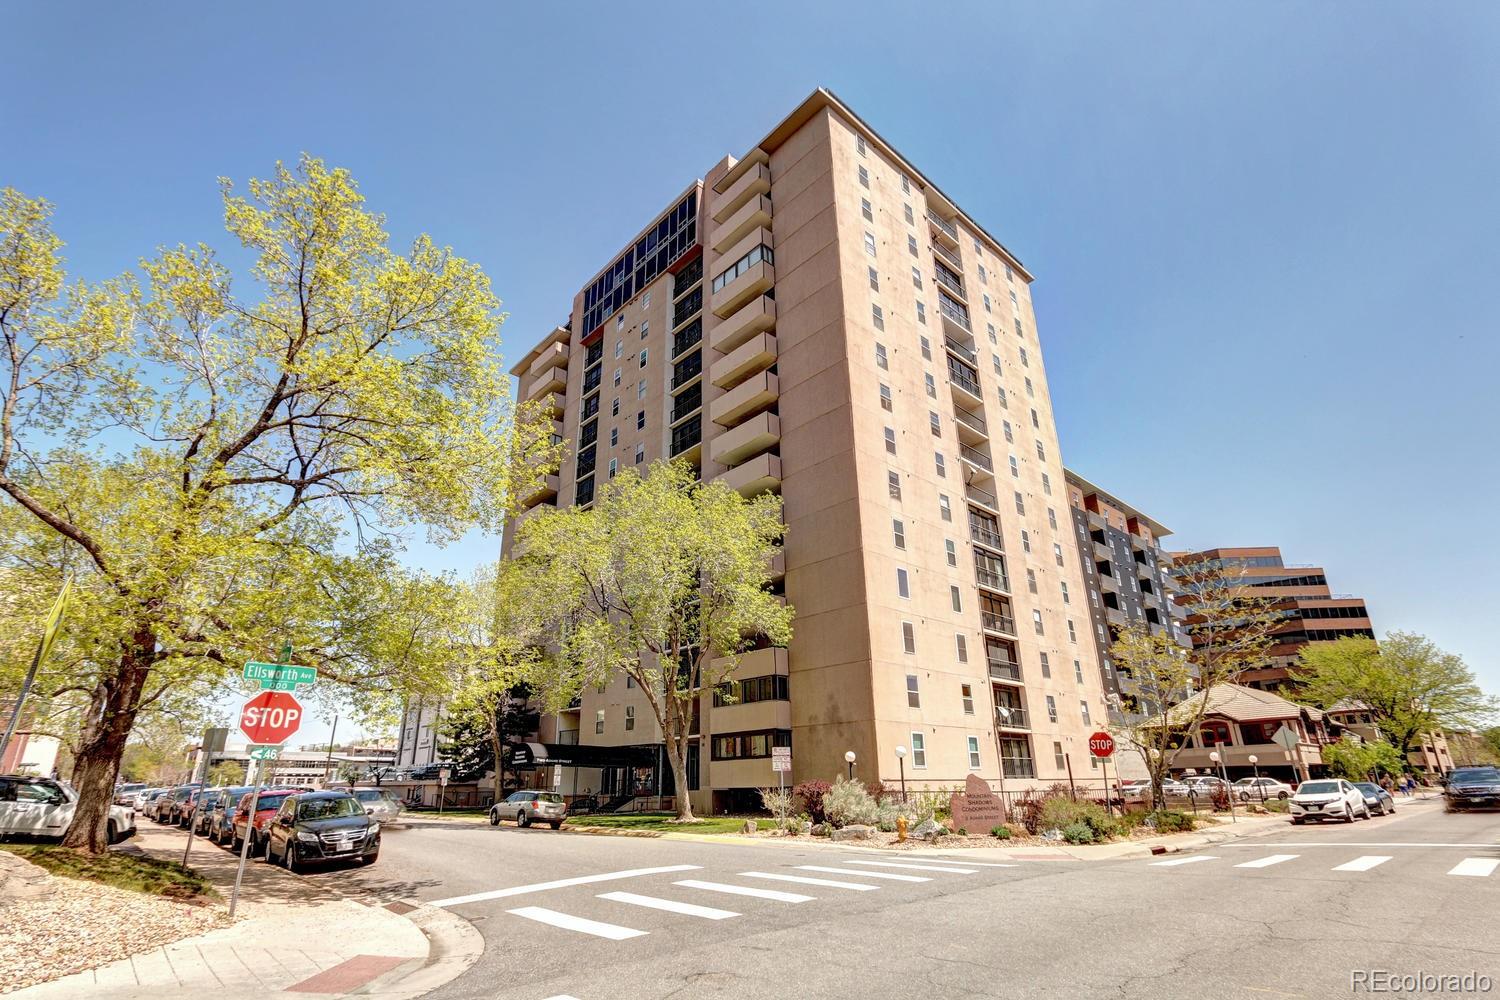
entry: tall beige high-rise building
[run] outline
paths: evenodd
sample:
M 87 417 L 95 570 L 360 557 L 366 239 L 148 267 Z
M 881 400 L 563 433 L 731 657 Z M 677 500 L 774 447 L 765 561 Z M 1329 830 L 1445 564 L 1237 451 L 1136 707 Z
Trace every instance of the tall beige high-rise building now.
M 819 89 L 741 157 L 726 157 L 693 182 L 577 292 L 567 320 L 515 366 L 523 398 L 548 398 L 569 454 L 562 469 L 528 505 L 586 504 L 619 469 L 677 456 L 746 493 L 780 491 L 788 532 L 776 573 L 797 613 L 791 646 L 745 654 L 732 704 L 704 704 L 688 782 L 697 808 L 718 811 L 756 806 L 754 788 L 775 784 L 771 748 L 791 746 L 794 781 L 847 773 L 846 752 L 854 752 L 856 776 L 916 787 L 953 788 L 973 773 L 1006 790 L 1099 776 L 1088 755 L 1087 736 L 1106 720 L 1105 701 L 1027 272 L 1018 259 L 834 95 Z M 535 781 L 574 794 L 665 796 L 674 792 L 646 701 L 622 678 L 543 721 L 539 740 L 517 756 L 536 765 Z

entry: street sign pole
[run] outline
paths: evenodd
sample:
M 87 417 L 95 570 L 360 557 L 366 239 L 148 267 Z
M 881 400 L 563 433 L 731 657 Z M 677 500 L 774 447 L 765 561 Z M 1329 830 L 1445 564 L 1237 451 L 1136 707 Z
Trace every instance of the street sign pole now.
M 229 919 L 233 922 L 253 832 L 253 824 L 261 786 L 262 768 L 257 767 L 254 788 L 251 795 L 248 814 L 246 835 L 243 840 L 229 907 Z M 233 829 L 233 817 L 231 817 L 231 829 Z

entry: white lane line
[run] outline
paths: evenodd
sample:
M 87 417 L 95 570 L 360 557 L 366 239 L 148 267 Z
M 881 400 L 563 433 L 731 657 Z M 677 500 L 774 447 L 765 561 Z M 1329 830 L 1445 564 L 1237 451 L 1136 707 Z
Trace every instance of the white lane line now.
M 1377 855 L 1362 856 L 1338 866 L 1333 867 L 1331 871 L 1340 871 L 1361 872 L 1370 870 L 1390 860 L 1393 856 Z
M 622 940 L 647 935 L 646 931 L 595 921 L 540 907 L 523 907 L 506 911 L 509 913 L 559 928 L 614 940 Z
M 750 871 L 738 873 L 742 877 L 750 877 L 833 888 L 839 888 L 862 891 L 869 891 L 876 890 L 880 886 L 874 885 L 775 873 L 770 873 Z
M 810 865 L 798 865 L 798 870 L 889 880 L 918 883 L 931 881 L 930 877 L 905 875 L 887 872 L 879 872 L 863 871 L 858 869 Z
M 967 859 L 958 859 L 936 856 L 919 855 L 921 859 L 930 861 L 939 864 L 951 864 L 974 868 L 979 867 L 1010 868 L 1021 866 L 1017 863 L 998 863 L 974 861 Z M 901 857 L 900 854 L 893 857 Z
M 945 866 L 861 860 L 851 860 L 846 863 L 850 864 L 889 868 L 962 874 L 975 874 L 975 869 Z
M 699 870 L 702 866 L 692 865 L 674 865 L 669 866 L 634 869 L 557 880 L 548 882 L 517 886 L 437 900 L 427 904 L 438 907 L 448 907 L 466 903 L 526 894 L 564 887 L 630 878 L 647 875 Z
M 1362 848 L 1470 848 L 1493 849 L 1496 845 L 1492 843 L 1423 843 L 1401 842 L 1296 842 L 1294 843 L 1229 843 L 1218 845 L 1222 848 L 1249 848 L 1254 849 L 1277 848 L 1336 847 L 1343 848 L 1355 847 Z
M 1212 860 L 1216 860 L 1218 856 L 1198 855 L 1185 857 L 1150 863 L 1154 866 L 1172 867 Z
M 1489 877 L 1500 865 L 1500 859 L 1480 858 L 1466 858 L 1448 872 L 1449 875 L 1476 877 Z
M 661 898 L 620 891 L 599 894 L 598 898 L 665 911 L 714 920 L 720 920 L 740 916 L 737 912 Z
M 680 886 L 733 895 L 761 898 L 790 903 L 798 903 L 813 901 L 816 897 L 782 891 L 699 880 L 683 880 L 672 883 Z
M 1297 858 L 1300 855 L 1290 854 L 1275 854 L 1252 861 L 1235 865 L 1236 868 L 1264 868 Z
M 577 998 L 570 995 L 564 995 L 556 995 L 545 1000 L 577 1000 Z

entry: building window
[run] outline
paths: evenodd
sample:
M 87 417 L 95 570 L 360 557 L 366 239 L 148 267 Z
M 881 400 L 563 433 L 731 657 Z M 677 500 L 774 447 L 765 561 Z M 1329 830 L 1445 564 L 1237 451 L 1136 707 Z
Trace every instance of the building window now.
M 873 213 L 871 204 L 868 199 L 861 199 L 862 214 L 866 221 L 873 221 Z
M 1038 609 L 1033 609 L 1033 613 L 1034 629 L 1036 634 L 1041 635 L 1045 634 L 1041 611 Z
M 1041 477 L 1044 493 L 1046 495 L 1051 496 L 1051 491 L 1050 478 L 1048 474 L 1043 473 Z
M 946 468 L 944 455 L 940 452 L 934 452 L 935 464 L 935 469 L 936 473 L 939 478 L 946 478 Z
M 955 542 L 951 539 L 946 539 L 945 544 L 946 558 L 947 564 L 951 567 L 956 567 L 956 547 Z
M 950 585 L 950 598 L 953 611 L 958 613 L 962 613 L 962 600 L 960 588 L 955 585 Z
M 1009 465 L 1012 476 L 1018 478 L 1019 476 L 1018 460 L 1013 454 L 1009 456 Z
M 1060 543 L 1054 543 L 1053 547 L 1054 549 L 1055 562 L 1060 567 L 1064 565 L 1064 559 L 1062 549 Z
M 992 354 L 992 366 L 996 376 L 1003 376 L 1003 367 L 1002 362 L 999 356 L 995 354 Z
M 862 157 L 866 155 L 866 145 L 864 137 L 861 135 L 856 135 L 856 146 L 858 154 Z
M 1066 623 L 1070 642 L 1077 643 L 1077 638 L 1076 631 L 1074 623 L 1072 619 L 1068 619 Z
M 1039 655 L 1039 660 L 1042 677 L 1045 679 L 1051 678 L 1049 656 L 1047 652 L 1041 652 Z
M 603 734 L 605 725 L 605 710 L 601 709 L 596 711 L 595 716 L 595 734 Z
M 879 384 L 879 392 L 880 404 L 882 408 L 887 411 L 893 411 L 892 393 L 889 386 L 885 384 Z
M 961 700 L 964 714 L 969 715 L 974 715 L 974 702 L 971 684 L 964 683 L 960 685 L 961 691 Z M 961 642 L 964 636 L 959 636 Z
M 919 344 L 922 356 L 924 360 L 932 360 L 930 340 L 924 335 L 919 337 Z
M 1075 670 L 1075 682 L 1082 685 L 1084 681 L 1081 660 L 1074 658 L 1073 663 Z
M 904 523 L 901 519 L 892 519 L 893 540 L 896 548 L 904 550 L 906 546 Z
M 1055 531 L 1058 530 L 1058 525 L 1056 513 L 1054 508 L 1049 507 L 1047 510 L 1049 525 L 1051 529 Z
M 896 455 L 896 437 L 894 429 L 890 427 L 885 427 L 884 432 L 885 448 L 888 453 Z
M 898 567 L 896 571 L 898 594 L 902 599 L 910 599 L 908 571 L 904 568 Z
M 1003 408 L 1008 408 L 1008 399 L 1007 394 L 1003 386 L 997 388 L 997 396 L 1000 403 Z
M 1031 594 L 1038 594 L 1037 578 L 1033 569 L 1027 569 L 1026 574 L 1027 572 L 1028 589 Z
M 968 658 L 966 636 L 961 633 L 955 634 L 957 660 L 961 663 L 968 663 Z M 972 704 L 970 704 L 968 710 L 972 715 Z M 968 684 L 963 686 L 967 688 Z
M 1043 443 L 1040 441 L 1036 441 L 1035 446 L 1036 452 L 1039 460 L 1045 461 L 1046 457 Z
M 644 444 L 637 444 L 635 449 L 634 460 L 634 464 L 640 465 L 644 460 L 645 452 Z
M 618 464 L 618 459 L 614 458 L 611 458 L 608 466 L 608 477 L 611 479 L 615 478 L 617 474 Z
M 622 312 L 621 314 L 617 316 L 617 320 L 616 327 L 617 331 L 623 329 L 624 323 L 624 316 Z
M 1022 548 L 1025 553 L 1030 553 L 1031 549 L 1029 533 L 1028 529 L 1022 529 L 1021 532 Z
M 951 522 L 952 516 L 950 500 L 948 496 L 940 494 L 939 497 L 940 515 L 942 520 L 946 522 Z
M 645 411 L 638 411 L 636 424 L 638 429 L 644 429 L 646 424 L 646 415 Z
M 627 731 L 632 731 L 635 727 L 635 706 L 627 705 L 624 709 L 624 717 L 625 721 L 624 728 Z
M 864 234 L 864 247 L 867 254 L 873 257 L 876 256 L 876 239 L 872 232 L 866 231 Z
M 917 320 L 920 325 L 926 325 L 926 320 L 925 303 L 919 300 L 916 303 L 916 314 Z
M 910 733 L 913 768 L 926 769 L 925 746 L 925 738 L 923 733 L 917 732 Z
M 622 371 L 618 368 L 613 371 L 612 380 L 613 386 L 617 387 L 620 386 L 622 379 Z
M 646 340 L 649 333 L 649 321 L 643 320 L 641 324 L 641 339 Z
M 1046 706 L 1049 722 L 1054 723 L 1058 722 L 1058 714 L 1055 699 L 1053 695 L 1048 694 L 1045 698 L 1046 702 Z
M 908 235 L 908 251 L 911 256 L 916 257 L 919 255 L 918 244 L 916 239 L 914 236 Z
M 915 646 L 914 625 L 910 622 L 902 622 L 903 649 L 906 654 L 915 654 L 916 650 Z
M 868 267 L 868 274 L 870 287 L 874 291 L 879 291 L 879 279 L 878 270 L 874 267 Z
M 1014 501 L 1017 514 L 1024 516 L 1025 512 L 1024 497 L 1020 491 L 1014 491 Z
M 869 188 L 869 174 L 867 168 L 861 165 L 858 169 L 858 176 L 859 182 L 864 188 Z
M 612 400 L 611 407 L 611 417 L 618 417 L 620 410 L 620 399 L 617 397 Z
M 1004 436 L 1007 443 L 1013 443 L 1014 441 L 1012 425 L 1010 424 L 1008 420 L 1002 420 L 1002 427 Z
M 623 340 L 617 340 L 615 347 L 614 356 L 617 359 L 621 359 L 623 352 Z
M 883 370 L 888 370 L 888 364 L 886 348 L 883 344 L 876 343 L 875 348 L 876 365 Z
M 883 309 L 878 305 L 872 303 L 872 322 L 877 330 L 884 330 L 885 328 L 883 317 Z
M 1023 380 L 1028 397 L 1034 398 L 1034 387 L 1031 378 L 1027 377 Z
M 907 674 L 906 681 L 908 708 L 920 708 L 920 697 L 918 687 L 918 675 Z
M 913 283 L 915 288 L 920 289 L 923 287 L 923 281 L 921 272 L 919 268 L 914 265 L 911 269 Z
M 967 736 L 967 743 L 969 768 L 972 772 L 981 769 L 981 759 L 978 736 Z
M 763 731 L 721 735 L 715 735 L 710 743 L 712 760 L 761 759 L 771 757 L 771 748 L 780 746 L 791 747 L 791 733 L 786 730 L 767 730 Z
M 910 225 L 914 224 L 914 215 L 912 207 L 909 203 L 905 203 L 903 207 L 904 211 L 904 218 L 907 224 Z
M 618 428 L 611 428 L 610 433 L 610 447 L 618 447 Z
M 643 399 L 646 391 L 647 384 L 646 380 L 643 379 L 638 382 L 637 389 L 637 399 Z
M 1019 354 L 1020 360 L 1023 367 L 1029 367 L 1029 363 L 1028 354 L 1025 348 L 1019 348 Z
M 927 395 L 931 398 L 936 398 L 936 394 L 935 379 L 931 372 L 924 373 L 924 382 Z
M 888 474 L 888 490 L 891 498 L 898 501 L 901 500 L 902 496 L 900 477 L 897 472 L 891 471 Z
M 929 424 L 932 435 L 936 437 L 941 437 L 941 421 L 940 416 L 937 412 L 929 411 Z
M 1069 590 L 1067 582 L 1063 581 L 1060 585 L 1062 600 L 1065 605 L 1071 603 Z
M 991 311 L 991 303 L 990 298 L 986 292 L 982 296 L 982 301 L 983 307 L 987 312 Z
M 981 284 L 987 284 L 987 273 L 985 268 L 982 264 L 978 266 L 978 274 Z
M 648 360 L 648 349 L 642 349 L 639 354 L 638 359 L 638 367 L 643 369 L 647 366 Z
M 1086 701 L 1080 700 L 1080 710 L 1083 723 L 1087 726 L 1091 724 L 1090 713 L 1088 704 Z

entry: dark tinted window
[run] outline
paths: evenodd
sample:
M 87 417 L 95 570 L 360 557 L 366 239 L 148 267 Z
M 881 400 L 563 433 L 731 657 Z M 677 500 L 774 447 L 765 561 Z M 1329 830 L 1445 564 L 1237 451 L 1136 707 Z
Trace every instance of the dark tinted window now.
M 1491 768 L 1472 768 L 1455 771 L 1450 777 L 1450 783 L 1459 785 L 1466 784 L 1487 784 L 1500 782 L 1500 769 Z
M 316 820 L 363 815 L 363 809 L 355 798 L 342 796 L 335 798 L 322 798 L 301 800 L 297 805 L 297 819 L 302 820 Z

